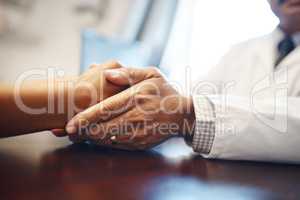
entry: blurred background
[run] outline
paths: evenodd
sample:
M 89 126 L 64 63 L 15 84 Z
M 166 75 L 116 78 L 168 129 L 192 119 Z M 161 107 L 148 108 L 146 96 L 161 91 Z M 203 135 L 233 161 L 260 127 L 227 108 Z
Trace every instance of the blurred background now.
M 56 67 L 65 71 L 69 75 L 74 75 L 84 71 L 91 63 L 99 63 L 115 58 L 125 65 L 142 67 L 153 65 L 160 67 L 171 79 L 182 82 L 183 78 L 182 74 L 186 66 L 190 66 L 194 78 L 205 75 L 210 68 L 215 65 L 223 54 L 234 44 L 247 39 L 269 33 L 275 28 L 278 22 L 270 10 L 267 0 L 229 0 L 223 1 L 212 0 L 206 1 L 200 0 L 55 0 L 0 0 L 0 81 L 14 81 L 18 75 L 27 70 L 38 68 Z

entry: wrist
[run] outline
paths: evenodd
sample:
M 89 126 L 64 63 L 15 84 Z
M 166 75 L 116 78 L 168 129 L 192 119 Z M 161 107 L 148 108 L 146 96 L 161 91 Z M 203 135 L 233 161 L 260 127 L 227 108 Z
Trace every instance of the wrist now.
M 88 89 L 84 87 L 84 83 L 83 85 L 79 80 L 79 77 L 71 77 L 73 78 L 68 78 L 61 80 L 57 80 L 55 86 L 56 84 L 56 99 L 58 112 L 65 115 L 67 121 L 79 112 L 89 107 L 91 96 L 89 93 Z

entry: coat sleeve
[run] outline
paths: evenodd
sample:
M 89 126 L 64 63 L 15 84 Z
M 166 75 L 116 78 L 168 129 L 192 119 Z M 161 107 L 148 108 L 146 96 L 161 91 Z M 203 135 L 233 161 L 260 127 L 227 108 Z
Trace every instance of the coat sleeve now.
M 256 101 L 254 106 L 249 98 L 243 97 L 228 96 L 225 100 L 223 95 L 217 96 L 208 96 L 209 100 L 213 103 L 215 111 L 215 132 L 213 144 L 210 153 L 203 156 L 210 158 L 236 160 L 266 161 L 277 162 L 300 163 L 300 98 L 294 97 L 290 97 L 277 99 L 274 104 L 274 99 L 267 99 Z

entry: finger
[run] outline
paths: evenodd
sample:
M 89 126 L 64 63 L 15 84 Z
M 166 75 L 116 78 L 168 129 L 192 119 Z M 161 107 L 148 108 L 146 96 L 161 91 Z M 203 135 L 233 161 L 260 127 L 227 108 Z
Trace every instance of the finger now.
M 80 130 L 77 134 L 74 134 L 68 135 L 70 141 L 72 141 L 74 143 L 80 143 L 88 141 L 87 131 L 86 129 L 82 129 L 84 130 Z
M 50 131 L 57 137 L 64 137 L 68 135 L 66 131 L 63 129 L 54 129 Z
M 104 74 L 107 80 L 112 83 L 116 85 L 123 86 L 130 86 L 151 78 L 160 77 L 162 76 L 158 69 L 154 67 L 148 67 L 150 68 L 143 69 L 125 68 L 115 69 L 111 69 L 104 71 Z
M 133 131 L 129 131 L 125 134 L 120 134 L 116 135 L 114 139 L 112 139 L 113 142 L 117 144 L 121 144 L 125 145 L 132 146 L 138 145 L 142 138 L 144 138 L 143 133 L 143 129 L 141 128 L 139 129 L 137 128 Z
M 110 120 L 119 115 L 129 110 L 133 107 L 134 103 L 131 93 L 134 91 L 132 89 L 128 89 L 99 103 L 76 115 L 74 118 L 70 120 L 66 127 L 66 129 L 67 133 L 71 134 L 75 134 L 82 125 L 93 124 L 97 123 L 100 121 L 105 121 Z
M 106 62 L 105 62 L 101 64 L 94 64 L 90 65 L 90 67 L 88 68 L 92 69 L 96 68 L 107 69 L 116 69 L 124 67 L 118 62 L 116 61 L 108 61 Z
M 144 150 L 149 148 L 153 146 L 153 141 L 149 140 L 149 138 L 144 134 L 144 130 L 142 129 L 136 131 L 138 132 L 134 134 L 137 136 L 132 138 L 128 138 L 121 136 L 119 138 L 119 136 L 112 142 L 114 142 L 112 147 L 121 149 L 130 150 Z
M 97 132 L 87 134 L 89 140 L 100 146 L 105 146 L 110 147 L 115 149 L 130 150 L 144 150 L 160 144 L 163 140 L 162 136 L 158 135 L 151 135 L 154 134 L 152 130 L 148 130 L 144 125 L 143 119 L 137 122 L 132 123 L 122 120 L 125 119 L 131 115 L 126 113 L 108 122 L 101 123 L 101 128 L 103 129 L 98 129 L 99 132 Z M 135 111 L 129 111 L 130 113 Z M 97 129 L 93 130 L 97 131 Z
M 127 143 L 129 141 L 134 141 L 138 136 L 139 138 L 139 133 L 145 130 L 145 117 L 135 114 L 138 112 L 134 109 L 133 109 L 114 118 L 108 121 L 100 123 L 96 126 L 93 127 L 95 128 L 90 128 L 87 135 L 88 136 L 90 140 L 97 140 L 95 141 L 104 140 L 109 140 Z
M 124 144 L 113 141 L 109 139 L 105 140 L 90 141 L 91 143 L 101 147 L 111 148 L 112 149 L 123 150 L 132 151 L 137 149 L 132 145 Z
M 110 61 L 108 61 L 102 64 L 100 64 L 100 68 L 101 67 L 104 69 L 116 69 L 124 67 L 122 66 L 123 65 L 118 62 L 119 61 L 112 60 Z

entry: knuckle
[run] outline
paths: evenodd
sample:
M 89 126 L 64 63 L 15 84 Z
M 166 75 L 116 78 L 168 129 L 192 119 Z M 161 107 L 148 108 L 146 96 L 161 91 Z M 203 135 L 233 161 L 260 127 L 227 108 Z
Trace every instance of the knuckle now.
M 148 98 L 144 98 L 146 97 L 142 94 L 138 94 L 134 96 L 134 100 L 135 104 L 137 104 L 138 105 L 147 103 L 149 100 Z
M 152 95 L 156 95 L 159 94 L 159 89 L 156 87 L 149 87 L 148 90 L 148 94 Z
M 156 95 L 159 94 L 159 88 L 158 88 L 154 85 L 149 85 L 146 89 L 145 91 L 144 89 L 144 94 L 152 95 Z
M 136 93 L 140 95 L 156 95 L 160 93 L 159 91 L 160 89 L 158 84 L 154 82 L 146 82 L 143 84 L 139 86 L 141 87 L 138 87 L 138 89 Z
M 78 125 L 81 127 L 87 126 L 89 123 L 88 119 L 86 119 L 86 118 L 83 114 L 79 114 L 77 120 L 78 118 Z
M 128 77 L 131 82 L 133 82 L 135 76 L 136 78 L 137 75 L 136 70 L 132 68 L 125 68 L 124 67 L 123 72 L 125 72 L 125 73 Z
M 95 111 L 96 118 L 100 121 L 107 121 L 105 120 L 109 119 L 110 115 L 108 106 L 104 105 L 101 105 L 97 106 L 97 107 Z
M 109 62 L 109 65 L 113 68 L 121 68 L 122 66 L 117 60 L 113 60 Z
M 154 76 L 155 77 L 160 76 L 161 72 L 160 71 L 157 67 L 152 66 L 148 68 L 150 69 L 149 70 L 150 74 Z
M 102 112 L 103 108 L 103 105 L 101 105 L 99 104 L 94 111 L 95 113 L 96 118 L 100 120 L 102 119 L 103 111 Z
M 99 66 L 98 64 L 92 64 L 90 65 L 90 69 L 91 69 L 95 68 Z

